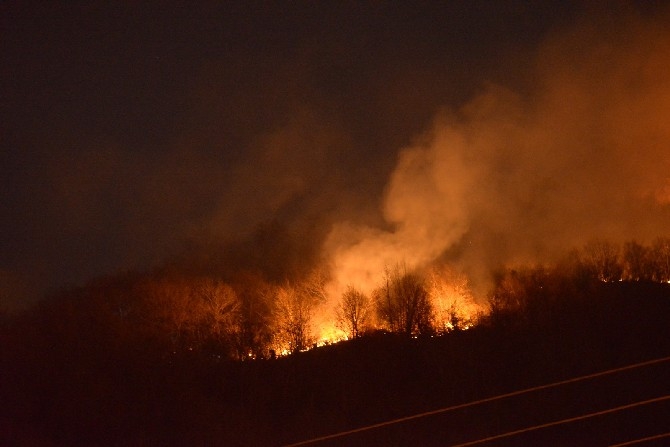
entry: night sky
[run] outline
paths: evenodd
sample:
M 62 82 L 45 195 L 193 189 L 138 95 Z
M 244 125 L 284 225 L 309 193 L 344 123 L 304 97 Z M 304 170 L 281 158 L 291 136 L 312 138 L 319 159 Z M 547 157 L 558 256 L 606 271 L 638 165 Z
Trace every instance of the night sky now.
M 497 263 L 550 259 L 558 250 L 597 237 L 646 240 L 669 234 L 670 208 L 670 9 L 665 2 L 469 1 L 431 2 L 36 2 L 8 0 L 0 3 L 0 296 L 5 307 L 21 307 L 48 291 L 127 269 L 144 269 L 177 259 L 212 259 L 208 252 L 230 246 L 241 262 L 280 273 L 306 263 L 327 262 L 340 282 L 369 280 L 383 264 L 400 259 L 419 267 L 446 257 L 475 277 Z

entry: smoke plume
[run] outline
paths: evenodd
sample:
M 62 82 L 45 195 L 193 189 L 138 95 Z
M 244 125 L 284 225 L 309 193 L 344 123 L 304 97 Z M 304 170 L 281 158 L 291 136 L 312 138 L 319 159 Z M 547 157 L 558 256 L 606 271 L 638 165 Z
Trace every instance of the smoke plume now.
M 444 261 L 465 272 L 483 291 L 491 268 L 508 263 L 545 261 L 594 237 L 645 240 L 667 232 L 669 217 L 670 16 L 667 7 L 639 2 L 610 2 L 593 10 L 567 2 L 462 2 L 424 3 L 380 3 L 356 5 L 202 5 L 188 10 L 150 7 L 140 16 L 133 5 L 95 8 L 41 6 L 39 15 L 32 6 L 12 5 L 1 49 L 7 68 L 0 74 L 3 97 L 0 162 L 2 209 L 0 267 L 3 301 L 30 301 L 50 289 L 126 269 L 142 269 L 173 262 L 233 279 L 237 270 L 255 270 L 271 280 L 294 279 L 320 265 L 332 269 L 331 297 L 338 298 L 348 283 L 367 291 L 376 286 L 385 266 L 401 262 L 414 269 Z
M 670 33 L 662 22 L 628 18 L 585 24 L 554 36 L 541 45 L 527 74 L 530 84 L 520 93 L 497 84 L 485 84 L 477 95 L 458 109 L 443 109 L 426 132 L 400 152 L 381 204 L 386 227 L 380 228 L 345 222 L 334 226 L 326 244 L 336 275 L 336 285 L 350 283 L 370 291 L 385 266 L 400 262 L 419 269 L 439 260 L 451 262 L 470 274 L 475 284 L 484 285 L 492 268 L 513 263 L 546 261 L 595 237 L 623 240 L 645 240 L 667 233 L 670 221 L 669 196 L 670 175 Z

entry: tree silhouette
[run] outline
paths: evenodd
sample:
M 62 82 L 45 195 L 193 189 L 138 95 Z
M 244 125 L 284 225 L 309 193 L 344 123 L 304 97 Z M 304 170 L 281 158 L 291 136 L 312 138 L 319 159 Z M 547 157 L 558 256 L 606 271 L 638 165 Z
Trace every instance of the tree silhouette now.
M 313 344 L 314 340 L 311 331 L 311 320 L 316 301 L 307 291 L 288 283 L 277 288 L 275 294 L 275 310 L 274 314 L 275 336 L 275 344 L 279 352 L 293 353 L 305 350 Z
M 166 340 L 169 344 L 169 348 L 174 352 L 193 347 L 197 324 L 197 314 L 188 283 L 184 278 L 161 276 L 163 277 L 150 278 L 139 285 L 141 295 L 143 299 L 144 308 L 142 313 L 144 318 L 144 324 L 150 327 L 157 340 Z
M 518 270 L 510 269 L 505 269 L 494 272 L 494 284 L 493 288 L 489 293 L 490 317 L 495 320 L 507 322 L 510 316 L 519 314 L 526 304 L 526 285 L 522 276 Z
M 494 273 L 494 285 L 489 294 L 489 301 L 490 309 L 489 320 L 506 325 L 514 325 L 540 322 L 547 317 L 547 312 L 553 304 L 557 294 L 556 290 L 561 290 L 559 275 L 557 274 L 555 269 L 549 270 L 541 266 L 502 269 Z
M 198 321 L 198 334 L 203 343 L 209 343 L 213 349 L 219 353 L 225 350 L 227 354 L 231 353 L 235 337 L 239 331 L 240 313 L 240 302 L 234 290 L 227 284 L 219 280 L 205 277 L 193 280 L 191 286 L 194 297 L 194 307 L 193 311 Z
M 336 309 L 336 326 L 347 334 L 349 338 L 357 338 L 364 329 L 370 318 L 371 314 L 371 307 L 369 298 L 357 289 L 350 285 L 343 294 L 341 299 Z
M 390 331 L 403 333 L 409 335 L 428 333 L 432 331 L 431 319 L 432 315 L 432 310 L 424 282 L 417 274 L 408 272 L 405 266 L 396 265 L 395 267 L 386 269 L 381 286 L 373 292 L 378 318 Z
M 660 282 L 670 282 L 670 238 L 664 237 L 658 237 L 653 243 L 651 250 L 652 254 L 651 254 L 654 271 L 654 280 Z
M 259 275 L 251 272 L 244 272 L 238 276 L 238 282 L 235 286 L 240 302 L 238 329 L 235 339 L 235 346 L 238 359 L 263 358 L 268 355 L 273 336 L 272 320 L 273 322 L 272 307 L 276 290 Z
M 654 272 L 654 268 L 652 262 L 652 255 L 651 250 L 647 247 L 642 245 L 635 241 L 629 241 L 624 244 L 623 257 L 623 273 L 624 279 L 634 281 L 647 280 L 651 280 Z
M 584 247 L 584 261 L 587 267 L 595 278 L 601 281 L 606 282 L 617 281 L 622 278 L 623 269 L 621 264 L 619 247 L 608 241 L 598 239 L 588 242 Z
M 468 277 L 447 267 L 436 268 L 430 271 L 427 277 L 427 287 L 430 301 L 433 309 L 434 327 L 438 333 L 442 333 L 466 328 L 471 326 L 477 318 L 482 309 L 475 302 L 469 287 Z

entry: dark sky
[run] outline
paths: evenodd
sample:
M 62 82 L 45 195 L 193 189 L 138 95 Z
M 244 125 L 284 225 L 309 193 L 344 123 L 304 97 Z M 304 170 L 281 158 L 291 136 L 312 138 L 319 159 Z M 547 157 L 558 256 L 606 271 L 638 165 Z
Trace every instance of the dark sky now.
M 235 245 L 242 258 L 280 264 L 294 262 L 282 258 L 329 259 L 341 267 L 371 247 L 377 253 L 388 251 L 415 264 L 424 264 L 477 238 L 477 249 L 461 260 L 471 271 L 474 255 L 506 260 L 552 252 L 543 240 L 559 225 L 566 209 L 609 236 L 623 234 L 624 226 L 636 237 L 647 236 L 666 222 L 670 187 L 661 167 L 667 167 L 666 121 L 648 121 L 619 137 L 629 145 L 615 150 L 602 135 L 627 119 L 617 114 L 595 121 L 571 118 L 610 111 L 623 104 L 638 117 L 668 111 L 667 76 L 668 9 L 663 2 L 609 2 L 587 7 L 578 2 L 467 1 L 439 2 L 62 2 L 3 1 L 0 5 L 0 272 L 2 298 L 8 305 L 33 299 L 44 291 L 128 268 L 143 268 L 213 246 Z M 593 220 L 593 205 L 611 185 L 612 174 L 635 179 L 613 188 L 633 192 L 640 210 L 615 199 Z M 634 139 L 652 134 L 634 173 L 628 172 Z M 572 230 L 560 232 L 557 245 L 580 240 Z M 596 185 L 579 206 L 568 204 L 590 184 Z M 624 213 L 635 218 L 611 230 L 609 222 Z M 440 178 L 427 186 L 414 181 L 429 171 Z M 507 141 L 514 147 L 492 147 L 489 141 Z M 514 251 L 522 235 L 533 241 Z M 606 169 L 592 166 L 596 159 L 612 165 Z M 247 254 L 252 246 L 272 254 Z M 413 165 L 416 154 L 429 170 Z M 543 211 L 542 206 L 564 209 L 560 212 Z M 574 181 L 565 179 L 574 167 Z

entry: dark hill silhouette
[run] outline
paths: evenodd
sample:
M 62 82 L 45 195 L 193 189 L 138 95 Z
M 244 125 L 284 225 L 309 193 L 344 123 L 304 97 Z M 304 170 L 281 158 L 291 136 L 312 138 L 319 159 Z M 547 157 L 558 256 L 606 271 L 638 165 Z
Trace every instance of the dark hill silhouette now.
M 185 351 L 169 356 L 149 329 L 105 321 L 100 306 L 109 301 L 91 299 L 91 294 L 68 293 L 6 323 L 1 330 L 0 439 L 2 445 L 280 445 L 607 369 L 670 355 L 670 340 L 667 323 L 670 318 L 670 285 L 650 282 L 623 282 L 605 283 L 595 281 L 560 297 L 550 297 L 494 315 L 474 328 L 437 337 L 412 337 L 375 332 L 360 338 L 272 360 L 228 361 L 205 351 Z M 468 422 L 470 436 L 486 435 L 507 417 L 492 407 Z M 576 401 L 558 395 L 543 403 L 546 414 L 567 414 Z M 615 393 L 632 398 L 646 394 L 657 380 L 637 381 Z M 520 401 L 512 410 L 519 420 L 538 412 L 537 407 Z M 438 441 L 418 435 L 433 432 L 429 422 L 417 422 L 412 427 L 424 444 Z M 592 390 L 595 401 L 611 398 L 612 388 L 602 387 Z M 394 435 L 401 446 L 406 432 Z M 450 431 L 458 439 L 458 425 Z M 123 282 L 114 286 L 123 290 Z

